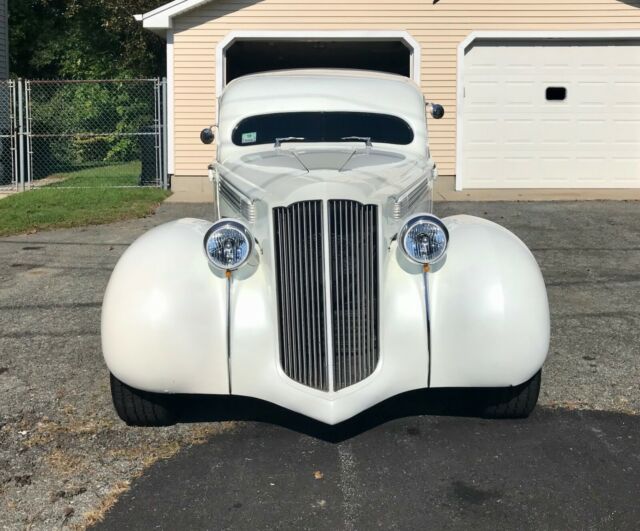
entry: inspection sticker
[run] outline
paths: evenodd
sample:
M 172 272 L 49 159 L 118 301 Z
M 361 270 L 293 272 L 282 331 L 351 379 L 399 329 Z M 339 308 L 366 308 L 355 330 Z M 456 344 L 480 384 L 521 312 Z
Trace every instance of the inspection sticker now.
M 249 132 L 251 133 L 246 133 L 242 134 L 242 144 L 256 143 L 257 139 L 257 133 L 255 132 Z

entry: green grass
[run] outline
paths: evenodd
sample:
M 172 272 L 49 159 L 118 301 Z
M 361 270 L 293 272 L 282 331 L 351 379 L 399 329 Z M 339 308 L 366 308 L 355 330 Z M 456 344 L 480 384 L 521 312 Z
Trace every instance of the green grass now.
M 153 213 L 158 205 L 169 196 L 169 192 L 156 188 L 110 188 L 106 186 L 114 186 L 116 178 L 120 186 L 137 184 L 140 168 L 138 162 L 121 165 L 85 170 L 64 174 L 67 180 L 34 190 L 12 195 L 0 201 L 0 236 L 32 232 L 50 229 L 103 224 L 117 221 L 142 217 Z M 61 188 L 61 186 L 74 186 L 71 188 Z M 106 177 L 110 171 L 111 178 Z
M 64 179 L 46 186 L 48 187 L 104 187 L 127 186 L 137 186 L 141 169 L 141 164 L 138 160 L 130 162 L 99 167 L 85 169 L 64 173 L 52 174 L 47 178 L 54 179 Z

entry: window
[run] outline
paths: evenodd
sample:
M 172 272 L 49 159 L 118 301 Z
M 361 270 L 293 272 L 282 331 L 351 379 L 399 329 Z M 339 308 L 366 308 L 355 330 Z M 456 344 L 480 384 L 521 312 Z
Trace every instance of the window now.
M 372 142 L 406 145 L 413 141 L 414 133 L 408 123 L 398 117 L 382 114 L 358 112 L 288 112 L 253 116 L 242 120 L 234 130 L 232 140 L 235 145 L 244 146 L 266 144 L 275 144 L 276 139 L 291 137 L 302 138 L 304 142 L 343 142 L 346 137 L 357 137 L 370 138 Z
M 566 99 L 567 91 L 566 87 L 547 87 L 546 92 L 546 101 L 563 101 Z

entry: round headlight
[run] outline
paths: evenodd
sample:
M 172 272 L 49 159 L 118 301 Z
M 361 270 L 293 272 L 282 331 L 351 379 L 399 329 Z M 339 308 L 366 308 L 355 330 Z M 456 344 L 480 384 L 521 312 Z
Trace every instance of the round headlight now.
M 399 236 L 399 241 L 400 247 L 404 254 L 412 261 L 421 264 L 431 264 L 437 262 L 445 253 L 448 245 L 449 235 L 447 228 L 439 218 L 429 214 L 420 214 L 408 220 L 402 229 Z
M 250 232 L 241 222 L 230 219 L 223 219 L 213 224 L 206 234 L 204 239 L 205 251 L 210 262 L 217 268 L 225 270 L 233 270 L 237 269 L 247 262 L 252 252 L 254 243 Z

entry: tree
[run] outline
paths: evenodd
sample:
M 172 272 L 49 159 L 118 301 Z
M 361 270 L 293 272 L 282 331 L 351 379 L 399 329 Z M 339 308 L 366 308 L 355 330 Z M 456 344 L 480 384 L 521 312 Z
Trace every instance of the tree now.
M 166 2 L 158 0 L 9 0 L 10 28 L 10 65 L 12 76 L 34 79 L 97 79 L 154 77 L 164 75 L 165 69 L 164 40 L 143 28 L 134 20 L 133 15 L 153 9 Z

